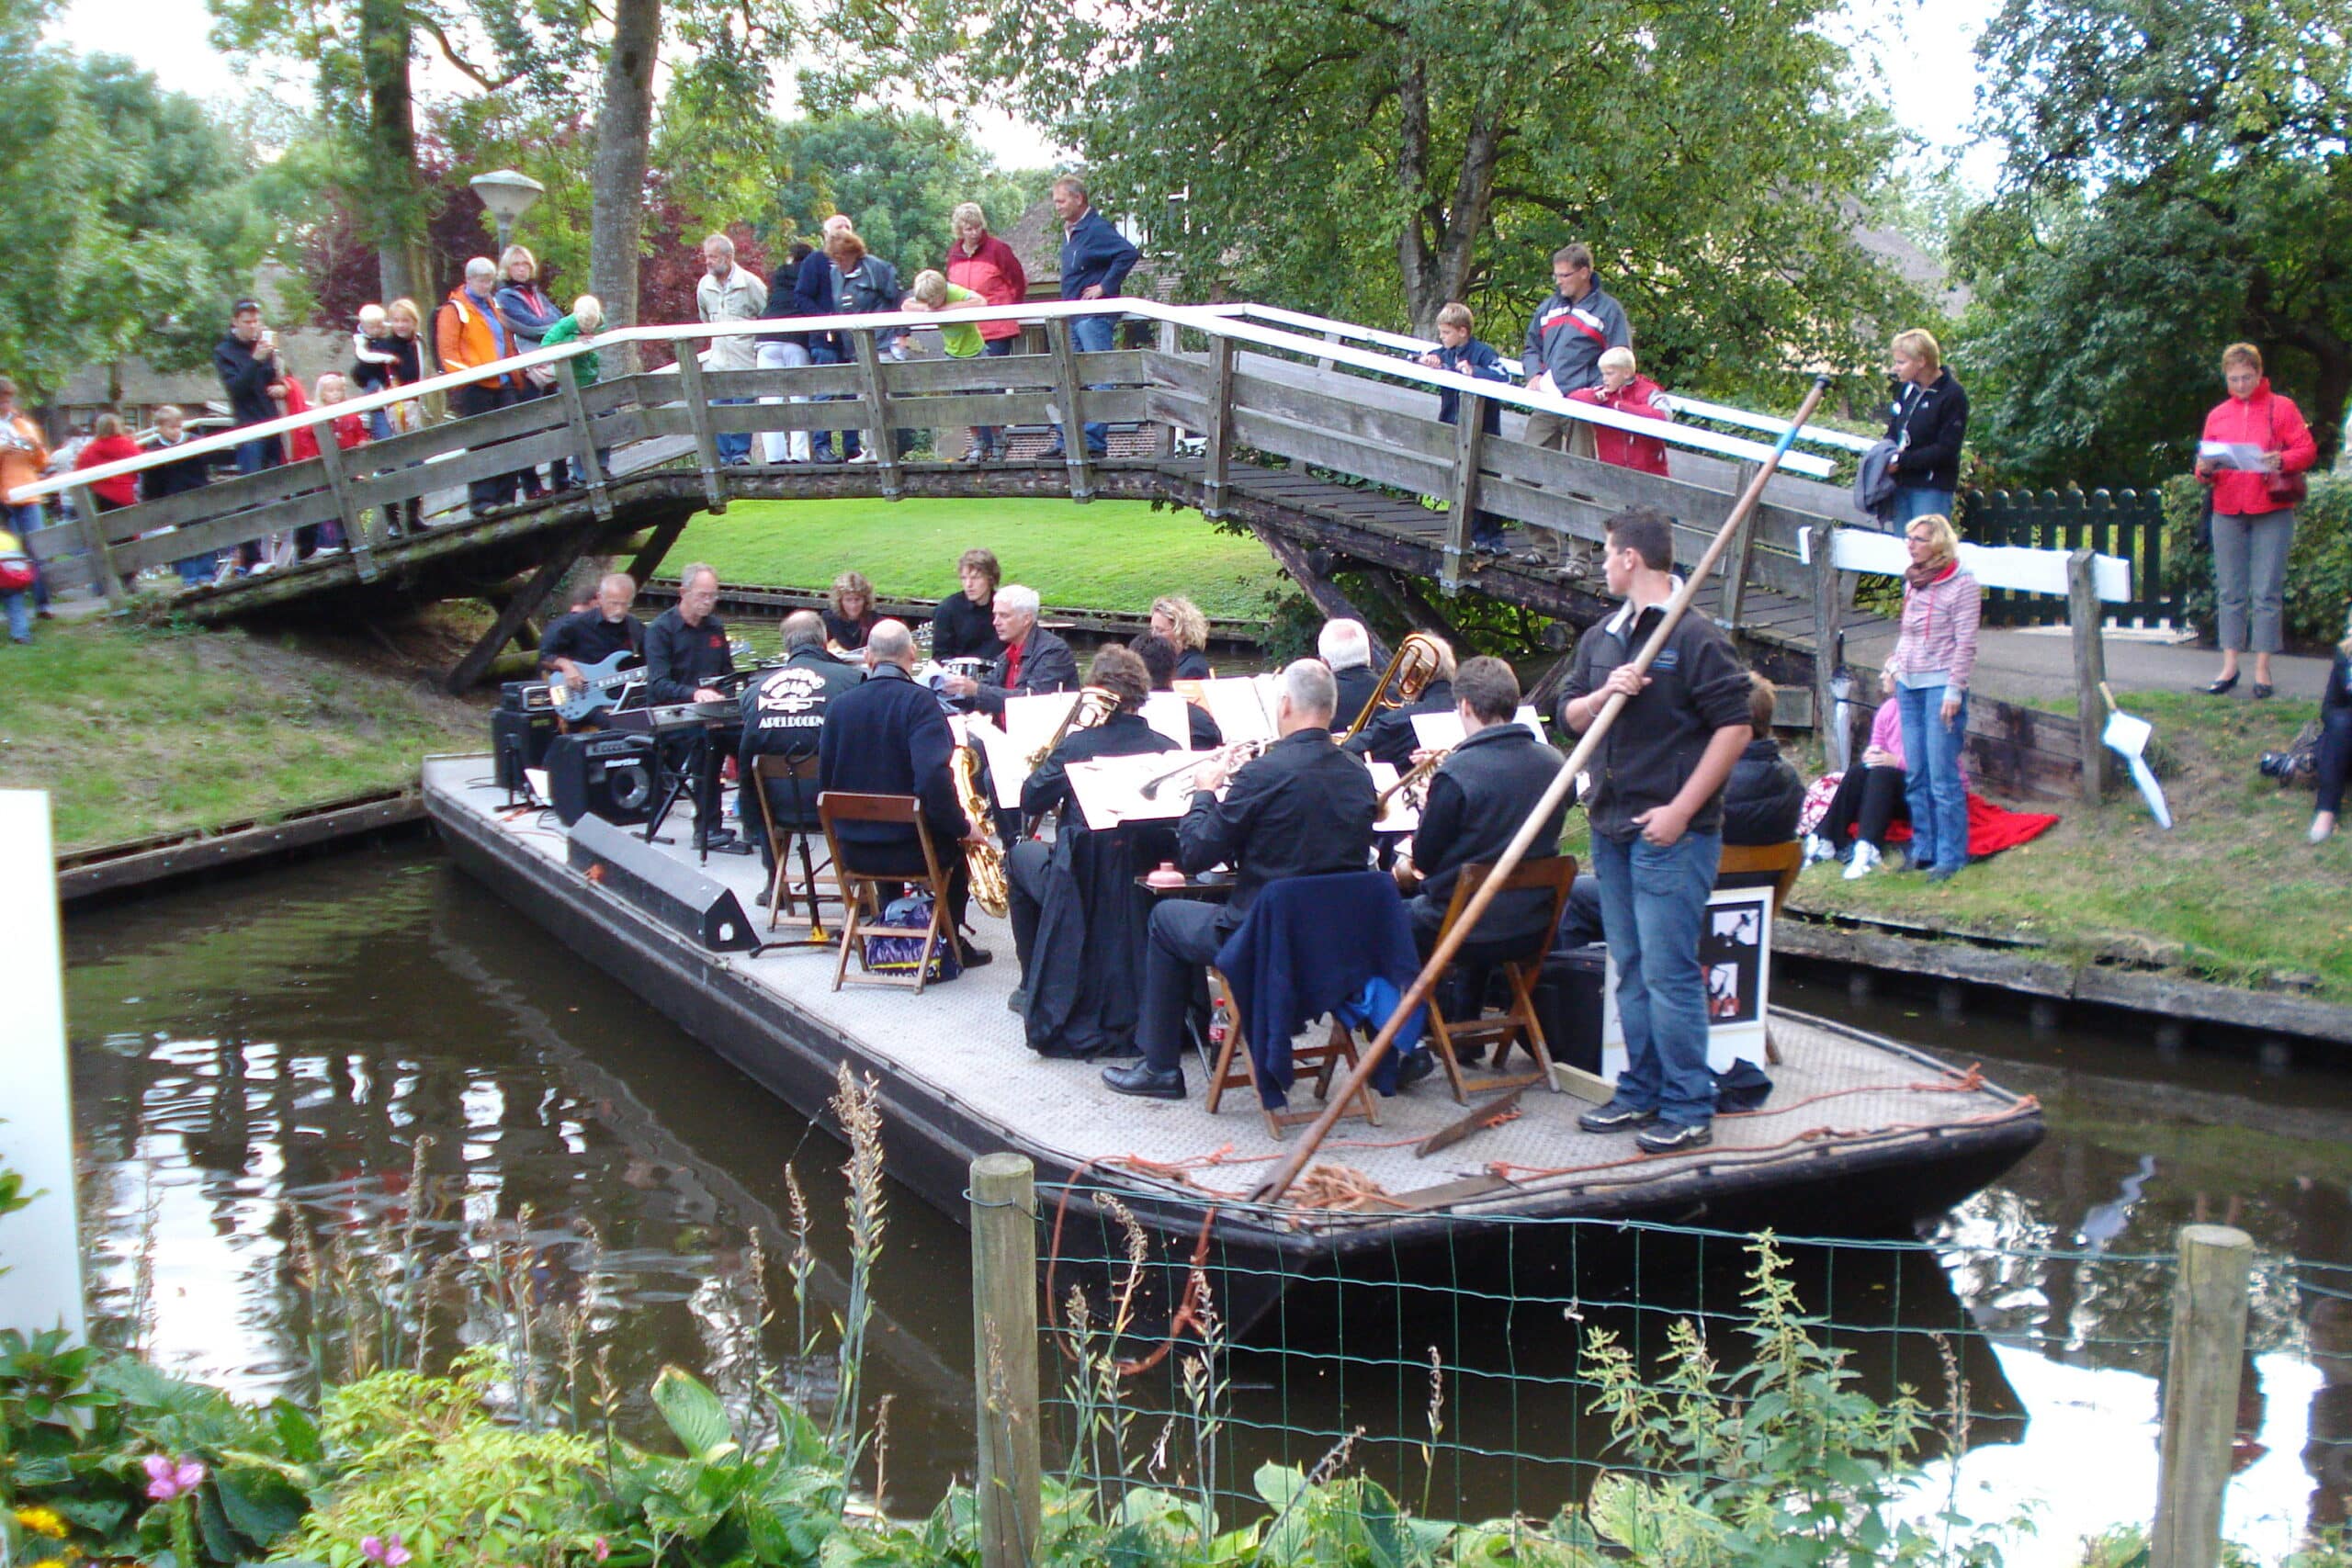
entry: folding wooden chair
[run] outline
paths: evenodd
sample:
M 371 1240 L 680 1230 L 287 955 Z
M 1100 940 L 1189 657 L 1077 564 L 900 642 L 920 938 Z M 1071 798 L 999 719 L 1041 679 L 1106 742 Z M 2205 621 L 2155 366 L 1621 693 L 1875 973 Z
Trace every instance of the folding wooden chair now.
M 1213 965 L 1208 971 L 1213 1002 L 1226 1017 L 1226 1035 L 1210 1076 L 1206 1107 L 1211 1115 L 1217 1112 L 1225 1089 L 1246 1086 L 1266 1119 L 1271 1136 L 1280 1139 L 1287 1128 L 1317 1119 L 1318 1111 L 1266 1107 L 1259 1092 L 1254 1059 L 1248 1047 L 1229 984 Z M 1335 1016 L 1329 1019 L 1329 1036 L 1323 1043 L 1293 1048 L 1293 1064 L 1300 1074 L 1315 1071 L 1317 1100 L 1328 1100 L 1331 1077 L 1342 1063 L 1352 1072 L 1359 1060 L 1351 1031 Z M 1357 1090 L 1354 1103 L 1341 1118 L 1360 1117 L 1378 1126 L 1378 1110 L 1369 1088 Z
M 819 813 L 844 912 L 838 960 L 831 988 L 837 991 L 851 979 L 846 971 L 853 951 L 859 956 L 860 971 L 855 983 L 911 987 L 919 996 L 927 982 L 929 964 L 948 936 L 948 873 L 942 868 L 917 796 L 828 791 L 818 795 Z M 911 825 L 922 852 L 926 872 L 861 870 L 836 831 L 836 824 L 848 821 Z M 925 928 L 889 927 L 878 923 L 883 905 L 876 888 L 918 883 L 927 886 L 933 897 L 931 919 Z M 870 936 L 922 939 L 922 947 L 910 975 L 874 974 L 865 964 L 862 939 Z
M 764 753 L 754 758 L 749 789 L 757 806 L 775 868 L 768 897 L 771 912 L 768 929 L 774 931 L 784 914 L 798 912 L 788 852 L 797 841 L 801 872 L 799 894 L 808 900 L 809 925 L 808 945 L 827 944 L 821 923 L 816 866 L 812 864 L 810 840 L 818 829 L 777 823 L 768 807 L 767 784 L 786 784 L 797 800 L 812 802 L 817 798 L 818 755 L 812 752 L 803 758 Z
M 1510 1002 L 1502 1013 L 1486 1013 L 1481 997 L 1472 1002 L 1479 1010 L 1467 1021 L 1447 1020 L 1433 992 L 1428 1010 L 1430 1033 L 1457 1103 L 1468 1102 L 1458 1051 L 1462 1045 L 1490 1044 L 1492 1076 L 1481 1079 L 1481 1089 L 1516 1089 L 1540 1082 L 1556 1090 L 1546 1041 L 1532 998 L 1578 868 L 1573 857 L 1555 855 L 1521 861 L 1497 893 L 1540 892 L 1551 896 L 1544 925 L 1516 950 L 1498 954 L 1488 950 L 1480 955 L 1502 970 L 1510 991 Z M 1474 863 L 1461 867 L 1440 931 L 1440 942 L 1452 930 L 1491 871 L 1490 865 Z M 1514 1076 L 1502 1073 L 1513 1046 L 1524 1049 L 1535 1069 Z M 1464 952 L 1477 945 L 1475 932 Z
M 1720 852 L 1717 880 L 1718 887 L 1729 877 L 1739 877 L 1755 886 L 1770 877 L 1772 889 L 1771 912 L 1776 921 L 1783 905 L 1803 867 L 1803 842 L 1797 840 L 1778 844 L 1753 846 L 1724 844 Z M 1782 1059 L 1768 1017 L 1765 1026 L 1766 1058 L 1769 1065 L 1779 1065 Z

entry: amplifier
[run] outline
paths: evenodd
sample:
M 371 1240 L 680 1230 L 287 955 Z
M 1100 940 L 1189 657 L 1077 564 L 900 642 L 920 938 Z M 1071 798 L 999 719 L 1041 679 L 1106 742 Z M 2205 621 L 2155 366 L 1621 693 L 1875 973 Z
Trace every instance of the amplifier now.
M 1597 1075 L 1601 1072 L 1607 957 L 1605 948 L 1597 944 L 1590 947 L 1555 951 L 1545 958 L 1538 982 L 1532 989 L 1532 1003 L 1553 1060 Z
M 613 824 L 640 823 L 650 818 L 656 793 L 655 743 L 650 736 L 608 731 L 559 735 L 547 748 L 546 758 L 551 806 L 567 828 L 592 813 Z
M 499 707 L 503 711 L 536 713 L 553 709 L 551 683 L 544 681 L 507 682 L 502 685 Z
M 496 786 L 503 791 L 521 792 L 527 787 L 524 770 L 542 767 L 549 746 L 558 735 L 557 714 L 551 709 L 531 712 L 503 708 L 492 711 L 491 723 Z
M 705 948 L 715 951 L 754 951 L 762 945 L 757 929 L 730 888 L 697 868 L 592 813 L 573 823 L 567 852 L 570 868 L 589 877 L 602 889 Z

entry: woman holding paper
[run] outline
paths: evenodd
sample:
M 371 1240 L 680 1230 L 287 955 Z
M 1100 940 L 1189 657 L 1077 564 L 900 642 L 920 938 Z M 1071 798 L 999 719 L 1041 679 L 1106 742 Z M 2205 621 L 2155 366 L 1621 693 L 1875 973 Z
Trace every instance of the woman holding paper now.
M 1967 730 L 1967 690 L 1977 651 L 1981 593 L 1976 580 L 1959 565 L 1955 532 L 1947 517 L 1933 514 L 1913 520 L 1905 529 L 1911 566 L 1905 574 L 1904 603 L 1898 645 L 1884 667 L 1900 711 L 1907 808 L 1913 830 L 1910 866 L 1937 883 L 1949 879 L 1968 862 L 1968 808 L 1960 760 Z
M 2283 590 L 2294 524 L 2294 507 L 2305 492 L 2303 475 L 2316 462 L 2316 444 L 2295 403 L 2271 390 L 2257 347 L 2240 342 L 2224 350 L 2222 365 L 2229 396 L 2205 418 L 2195 475 L 2211 490 L 2212 550 L 2222 663 L 2218 678 L 2205 689 L 2215 695 L 2232 691 L 2239 680 L 2241 653 L 2250 649 L 2255 654 L 2255 699 L 2273 695 L 2271 655 L 2282 647 Z

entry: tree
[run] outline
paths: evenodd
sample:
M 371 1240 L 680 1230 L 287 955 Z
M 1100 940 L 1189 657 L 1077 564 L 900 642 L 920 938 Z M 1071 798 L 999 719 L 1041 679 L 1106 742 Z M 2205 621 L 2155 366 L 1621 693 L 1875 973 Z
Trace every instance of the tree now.
M 933 78 L 1029 113 L 1082 152 L 1107 206 L 1136 216 L 1191 295 L 1219 290 L 1428 328 L 1449 299 L 1496 307 L 1487 334 L 1514 347 L 1524 312 L 1548 287 L 1548 252 L 1571 238 L 1594 243 L 1608 282 L 1626 301 L 1649 367 L 1681 383 L 1783 372 L 1801 363 L 1855 364 L 1863 352 L 1857 328 L 1908 318 L 1918 302 L 1852 243 L 1858 204 L 1871 201 L 1896 140 L 1882 113 L 1844 91 L 1849 56 L 1823 35 L 1828 0 L 1776 0 L 1739 7 L 1531 0 L 1153 0 L 1128 6 L 1037 6 L 1020 0 L 981 0 L 933 33 L 902 21 L 902 8 L 848 1 L 843 47 L 906 75 Z
M 662 28 L 661 0 L 615 0 L 613 38 L 607 51 L 603 77 L 603 96 L 596 120 L 591 185 L 593 206 L 591 288 L 605 305 L 608 321 L 616 328 L 638 322 L 639 250 L 643 238 L 644 191 L 654 105 L 653 80 Z M 632 365 L 616 362 L 615 372 L 627 372 Z
M 1962 227 L 1953 259 L 1979 295 L 1962 341 L 1988 393 L 1978 427 L 1990 452 L 2019 479 L 2149 479 L 2185 465 L 2204 409 L 2220 399 L 2219 349 L 2236 337 L 2263 346 L 2275 382 L 2301 400 L 2326 457 L 2335 451 L 2352 383 L 2352 168 L 2344 149 L 2352 123 L 2352 49 L 2335 12 L 2294 0 L 2009 0 L 1979 47 L 1989 86 L 1980 129 L 2007 144 L 2003 191 Z
M 779 162 L 786 174 L 773 196 L 778 234 L 812 233 L 824 218 L 839 210 L 852 214 L 869 250 L 898 264 L 904 279 L 942 258 L 951 237 L 950 213 L 961 200 L 978 201 L 998 231 L 1008 230 L 1028 206 L 1044 196 L 1051 173 L 1009 174 L 999 170 L 963 128 L 931 114 L 862 108 L 785 123 L 778 133 Z
M 161 91 L 153 78 L 120 60 L 103 57 L 79 62 L 38 41 L 47 6 L 0 6 L 0 157 L 22 175 L 12 187 L 10 265 L 0 272 L 0 360 L 38 399 L 84 365 L 114 363 L 135 351 L 169 368 L 201 362 L 216 334 L 225 301 L 246 289 L 263 235 L 244 189 L 251 169 L 243 147 L 191 98 Z

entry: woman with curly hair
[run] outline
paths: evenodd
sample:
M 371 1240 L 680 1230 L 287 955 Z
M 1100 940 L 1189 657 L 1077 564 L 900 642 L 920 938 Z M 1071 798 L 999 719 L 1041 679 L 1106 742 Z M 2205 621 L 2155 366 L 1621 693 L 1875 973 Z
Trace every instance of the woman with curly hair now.
M 1192 602 L 1183 596 L 1164 596 L 1156 600 L 1150 608 L 1150 631 L 1170 642 L 1181 651 L 1174 679 L 1199 680 L 1211 678 L 1213 672 L 1205 652 L 1208 637 L 1207 616 Z
M 867 637 L 878 618 L 874 607 L 874 592 L 870 580 L 856 570 L 844 570 L 836 577 L 828 594 L 829 604 L 822 616 L 828 645 L 839 652 L 853 652 L 864 649 Z

